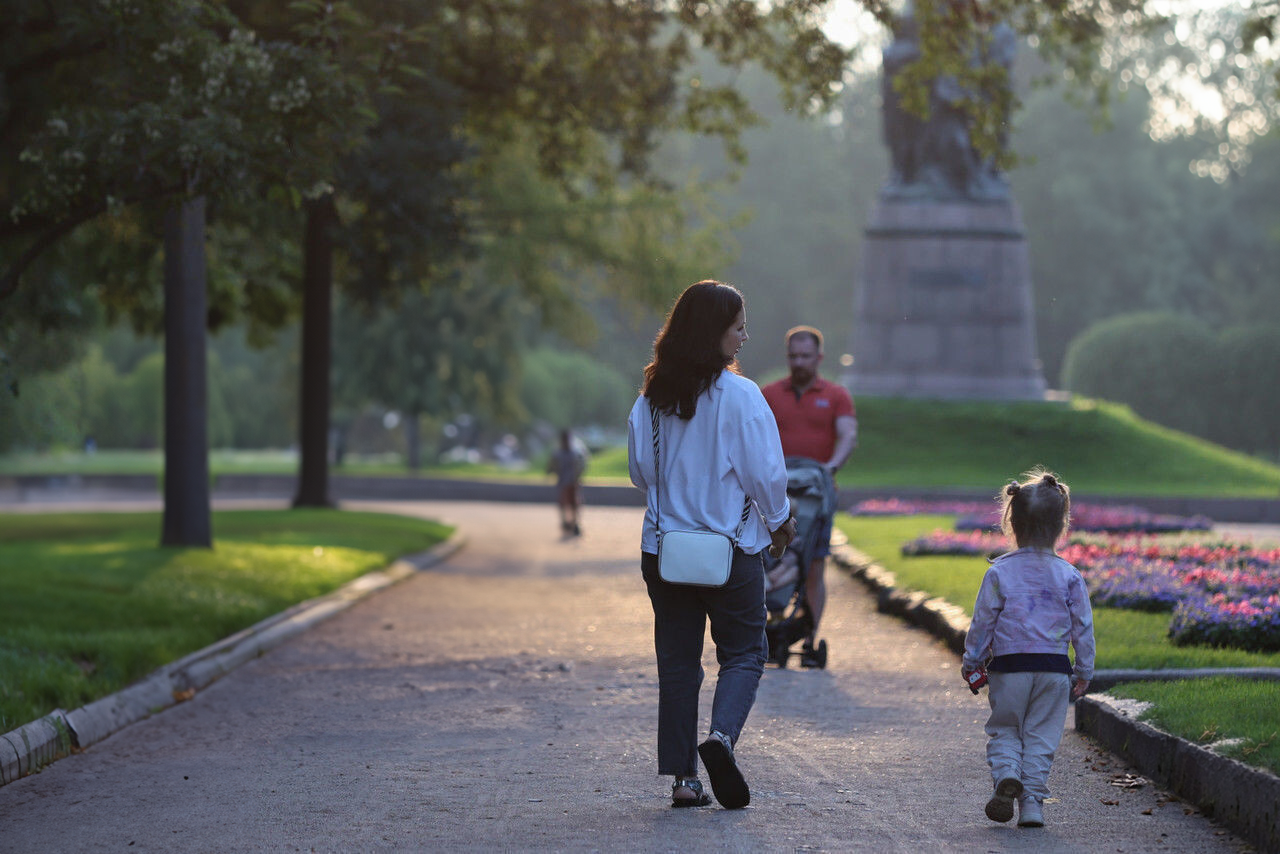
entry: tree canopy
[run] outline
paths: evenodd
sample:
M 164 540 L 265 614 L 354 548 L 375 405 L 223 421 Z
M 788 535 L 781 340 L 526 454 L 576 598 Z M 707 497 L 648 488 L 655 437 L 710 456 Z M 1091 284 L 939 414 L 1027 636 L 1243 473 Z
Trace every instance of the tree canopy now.
M 323 14 L 299 21 L 294 41 L 265 41 L 244 26 L 224 4 L 199 0 L 136 0 L 87 4 L 64 0 L 35 4 L 6 0 L 0 11 L 7 23 L 0 41 L 4 55 L 0 153 L 0 200 L 7 216 L 0 225 L 0 244 L 6 248 L 0 298 L 13 293 L 23 272 L 43 251 L 82 224 L 135 203 L 180 196 L 232 197 L 253 192 L 267 179 L 301 194 L 331 180 L 334 157 L 355 143 L 367 117 L 364 91 L 336 59 L 333 41 L 341 27 Z
M 693 71 L 694 53 L 705 50 L 728 70 L 758 65 L 779 81 L 787 108 L 818 111 L 837 96 L 849 56 L 821 28 L 831 0 L 785 0 L 765 6 L 749 0 L 614 3 L 601 0 L 472 0 L 444 3 L 296 1 L 285 7 L 248 0 L 119 0 L 90 4 L 59 0 L 37 5 L 3 0 L 4 47 L 0 203 L 8 216 L 0 228 L 0 299 L 12 293 L 30 261 L 80 224 L 132 203 L 170 194 L 207 194 L 214 199 L 260 192 L 264 182 L 304 195 L 334 184 L 338 159 L 360 143 L 371 124 L 396 112 L 395 99 L 373 103 L 376 94 L 409 94 L 409 76 L 424 82 L 434 103 L 459 105 L 456 123 L 442 113 L 435 137 L 530 139 L 545 170 L 587 192 L 623 173 L 644 174 L 662 136 L 676 129 L 721 136 L 738 157 L 738 135 L 756 119 L 731 79 L 718 83 Z M 919 0 L 913 5 L 925 29 L 918 76 L 952 72 L 977 92 L 1001 85 L 998 73 L 971 62 L 972 49 L 996 21 L 1006 21 L 1086 82 L 1096 82 L 1098 48 L 1109 31 L 1138 32 L 1146 23 L 1143 0 L 1086 0 L 1072 4 L 1019 0 L 961 3 Z M 980 139 L 1000 135 L 976 96 L 971 103 Z M 861 6 L 887 25 L 899 9 L 885 0 L 859 0 Z M 1101 99 L 1109 89 L 1100 83 L 1093 90 Z

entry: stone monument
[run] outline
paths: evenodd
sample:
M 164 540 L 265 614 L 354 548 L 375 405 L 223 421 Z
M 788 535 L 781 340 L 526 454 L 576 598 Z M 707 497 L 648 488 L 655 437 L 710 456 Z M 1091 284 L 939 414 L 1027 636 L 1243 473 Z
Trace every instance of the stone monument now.
M 1020 215 L 994 157 L 984 157 L 972 144 L 967 121 L 958 104 L 966 96 L 955 79 L 943 76 L 931 82 L 929 116 L 924 120 L 904 110 L 892 83 L 896 74 L 919 54 L 915 20 L 909 11 L 895 25 L 893 42 L 884 50 L 883 95 L 884 139 L 891 153 L 892 171 L 873 209 L 866 231 L 856 304 L 852 368 L 843 379 L 855 394 L 932 398 L 991 399 L 1044 399 L 1046 387 L 1036 351 L 1029 255 Z M 973 61 L 995 61 L 1011 68 L 1017 41 L 1012 29 L 1001 24 L 992 31 L 987 49 Z

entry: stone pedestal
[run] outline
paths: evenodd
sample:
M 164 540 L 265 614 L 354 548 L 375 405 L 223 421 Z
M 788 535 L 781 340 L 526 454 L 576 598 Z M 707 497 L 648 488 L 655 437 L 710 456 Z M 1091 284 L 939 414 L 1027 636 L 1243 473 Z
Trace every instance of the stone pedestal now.
M 866 232 L 852 346 L 854 363 L 844 379 L 854 394 L 927 398 L 978 399 L 1044 399 L 1046 388 L 1036 350 L 1032 294 L 1028 249 L 1019 212 L 1011 200 L 949 201 L 883 198 L 878 201 Z

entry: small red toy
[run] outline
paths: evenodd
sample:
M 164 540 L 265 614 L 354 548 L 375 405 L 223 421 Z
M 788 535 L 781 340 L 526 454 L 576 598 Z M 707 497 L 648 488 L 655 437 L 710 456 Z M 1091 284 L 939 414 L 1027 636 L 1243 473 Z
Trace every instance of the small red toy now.
M 988 679 L 987 672 L 981 667 L 968 674 L 967 679 L 971 692 L 975 695 L 979 693 L 978 689 L 987 683 Z

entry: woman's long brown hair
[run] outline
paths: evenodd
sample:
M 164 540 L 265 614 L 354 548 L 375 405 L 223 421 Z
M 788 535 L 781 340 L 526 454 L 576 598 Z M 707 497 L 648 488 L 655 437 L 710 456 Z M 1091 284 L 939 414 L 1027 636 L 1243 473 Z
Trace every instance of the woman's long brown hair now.
M 699 396 L 704 393 L 726 368 L 735 370 L 737 361 L 722 354 L 721 343 L 724 334 L 745 304 L 741 294 L 735 287 L 713 280 L 704 280 L 689 286 L 680 296 L 655 340 L 653 361 L 644 368 L 644 394 L 663 414 L 674 414 L 685 420 L 693 418 Z

